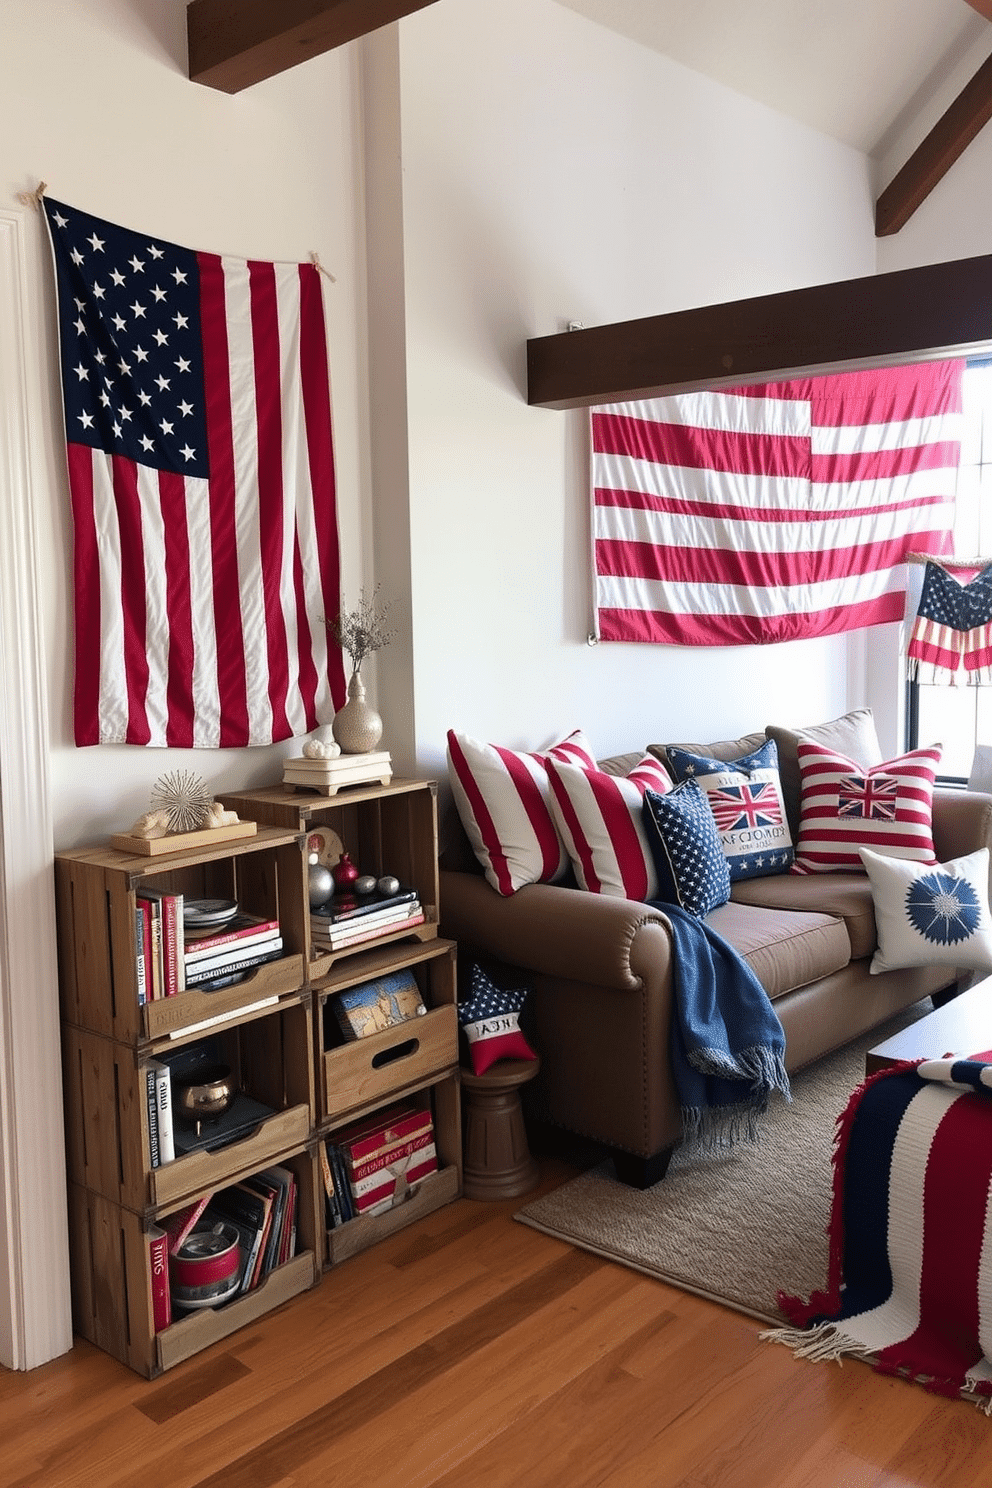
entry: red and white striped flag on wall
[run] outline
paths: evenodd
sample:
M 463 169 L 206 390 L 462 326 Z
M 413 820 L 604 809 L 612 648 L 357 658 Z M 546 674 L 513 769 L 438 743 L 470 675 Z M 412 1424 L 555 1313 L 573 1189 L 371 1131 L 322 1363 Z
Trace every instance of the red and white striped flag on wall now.
M 950 553 L 960 434 L 962 361 L 947 361 L 695 393 L 591 409 L 594 573 L 597 634 L 601 639 L 703 646 L 767 643 L 824 635 L 904 618 L 904 562 L 907 552 Z
M 119 227 L 45 197 L 57 281 L 61 366 L 74 537 L 75 637 L 74 718 L 77 745 L 125 743 L 173 747 L 216 748 L 262 745 L 309 732 L 344 702 L 342 657 L 322 621 L 339 613 L 340 577 L 327 347 L 319 269 L 313 264 L 274 264 L 199 253 Z

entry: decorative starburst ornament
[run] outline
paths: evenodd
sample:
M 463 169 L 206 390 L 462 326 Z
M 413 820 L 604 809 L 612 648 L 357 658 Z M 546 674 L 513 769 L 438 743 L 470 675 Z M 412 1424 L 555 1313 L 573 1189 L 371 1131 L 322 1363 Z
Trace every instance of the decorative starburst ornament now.
M 191 771 L 181 770 L 162 775 L 155 784 L 151 800 L 153 808 L 166 811 L 169 831 L 173 833 L 189 832 L 200 829 L 206 822 L 212 801 L 211 796 L 202 777 Z

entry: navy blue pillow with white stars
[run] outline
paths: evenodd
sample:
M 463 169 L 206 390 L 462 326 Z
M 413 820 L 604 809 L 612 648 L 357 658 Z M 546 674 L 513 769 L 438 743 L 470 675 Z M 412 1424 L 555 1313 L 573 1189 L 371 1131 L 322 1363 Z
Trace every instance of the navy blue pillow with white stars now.
M 519 1028 L 519 1016 L 527 995 L 527 989 L 501 989 L 477 966 L 472 966 L 469 998 L 458 1005 L 458 1020 L 468 1042 L 473 1072 L 480 1076 L 499 1059 L 533 1059 L 537 1057 Z
M 663 795 L 646 789 L 644 797 L 643 816 L 646 833 L 653 852 L 659 883 L 658 900 L 675 904 L 696 917 L 702 918 L 730 898 L 730 873 L 714 818 L 705 793 L 692 778 Z

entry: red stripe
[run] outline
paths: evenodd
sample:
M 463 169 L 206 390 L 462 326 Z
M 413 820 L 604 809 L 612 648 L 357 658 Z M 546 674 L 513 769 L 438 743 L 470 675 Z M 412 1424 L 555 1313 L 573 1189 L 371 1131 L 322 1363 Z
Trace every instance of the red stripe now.
M 316 551 L 305 555 L 305 562 L 318 564 L 323 605 L 322 616 L 332 620 L 340 611 L 340 553 L 336 509 L 336 489 L 325 322 L 319 271 L 313 264 L 300 265 L 301 322 L 300 327 L 300 364 L 316 545 Z M 342 652 L 329 641 L 327 648 L 327 675 L 334 708 L 339 710 L 347 698 Z M 322 623 L 322 617 L 310 616 L 311 623 Z
M 618 782 L 614 777 L 604 776 L 595 780 L 586 776 L 596 807 L 601 814 L 607 835 L 617 860 L 621 880 L 626 896 L 635 901 L 642 901 L 646 896 L 649 888 L 644 852 L 631 813 L 631 807 L 625 799 Z M 643 790 L 634 783 L 639 795 L 643 796 Z
M 210 457 L 209 491 L 212 551 L 213 598 L 217 659 L 217 683 L 221 724 L 219 747 L 242 747 L 250 736 L 235 520 L 234 446 L 230 394 L 229 354 L 223 269 L 219 256 L 201 254 L 197 256 L 199 270 L 206 416 Z
M 965 364 L 963 360 L 943 360 L 892 367 L 882 367 L 725 389 L 723 393 L 746 397 L 809 401 L 815 404 L 815 424 L 819 427 L 897 421 L 962 410 L 961 377 Z
M 257 433 L 258 533 L 265 625 L 265 646 L 268 664 L 268 696 L 272 712 L 272 739 L 276 741 L 293 736 L 285 707 L 289 683 L 288 644 L 281 594 L 284 533 L 282 455 L 281 356 L 274 264 L 249 262 L 249 277 Z
M 790 588 L 887 570 L 903 562 L 907 551 L 913 547 L 912 538 L 818 551 L 757 552 L 604 539 L 595 542 L 598 575 L 699 584 L 739 585 L 751 588 Z
M 657 465 L 745 474 L 785 477 L 808 477 L 810 473 L 810 442 L 808 436 L 799 436 L 722 430 L 643 420 L 626 415 L 594 412 L 592 418 L 593 448 L 596 453 L 619 455 L 644 460 Z
M 946 470 L 948 489 L 946 499 L 953 499 L 960 449 L 959 442 L 936 442 L 928 445 L 844 453 L 814 454 L 812 460 L 812 478 L 815 484 L 886 480 L 924 470 Z
M 146 703 L 149 675 L 146 594 L 142 518 L 137 483 L 137 470 L 132 460 L 111 456 L 112 480 L 119 527 L 122 569 L 121 574 L 121 597 L 123 636 L 123 661 L 128 701 L 128 717 L 125 742 L 131 744 L 148 744 L 151 734 L 146 713 Z M 169 617 L 162 616 L 159 622 L 167 626 Z
M 184 477 L 161 471 L 158 477 L 160 503 L 164 530 L 166 578 L 166 604 L 169 623 L 166 744 L 170 747 L 192 747 L 194 742 L 193 720 L 194 716 L 193 692 L 194 650 L 190 577 L 190 552 L 186 510 L 186 490 Z
M 68 468 L 73 527 L 74 631 L 74 741 L 79 748 L 99 743 L 100 647 L 101 627 L 100 560 L 93 501 L 92 461 L 99 456 L 89 447 L 69 443 L 67 447 Z
M 808 500 L 794 507 L 749 506 L 726 502 L 696 500 L 604 487 L 595 487 L 594 500 L 595 507 L 653 511 L 681 516 L 756 522 L 770 524 L 801 521 L 811 524 L 811 536 L 816 534 L 814 524 L 854 516 L 862 517 L 883 513 L 919 510 L 921 522 L 926 519 L 926 508 L 946 506 L 949 498 L 945 495 L 914 496 L 898 501 L 844 507 L 838 503 L 815 511 L 809 509 Z M 944 528 L 928 533 L 916 533 L 913 538 L 914 548 L 922 541 L 927 541 L 926 552 L 939 556 L 952 551 L 952 537 Z
M 660 611 L 607 608 L 599 609 L 599 631 L 601 641 L 646 642 L 677 645 L 726 646 L 761 644 L 835 634 L 876 624 L 902 621 L 905 597 L 898 593 L 884 595 L 875 600 L 813 612 L 794 612 L 783 616 L 687 615 Z

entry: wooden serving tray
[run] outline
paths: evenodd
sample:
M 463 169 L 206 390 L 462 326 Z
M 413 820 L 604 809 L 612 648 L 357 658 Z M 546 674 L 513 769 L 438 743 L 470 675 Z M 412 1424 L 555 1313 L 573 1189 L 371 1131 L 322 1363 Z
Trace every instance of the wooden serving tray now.
M 257 823 L 248 821 L 241 822 L 184 833 L 166 835 L 154 838 L 146 838 L 124 834 L 112 835 L 109 844 L 117 850 L 130 855 L 153 856 L 175 854 L 191 848 L 254 836 L 257 831 Z

